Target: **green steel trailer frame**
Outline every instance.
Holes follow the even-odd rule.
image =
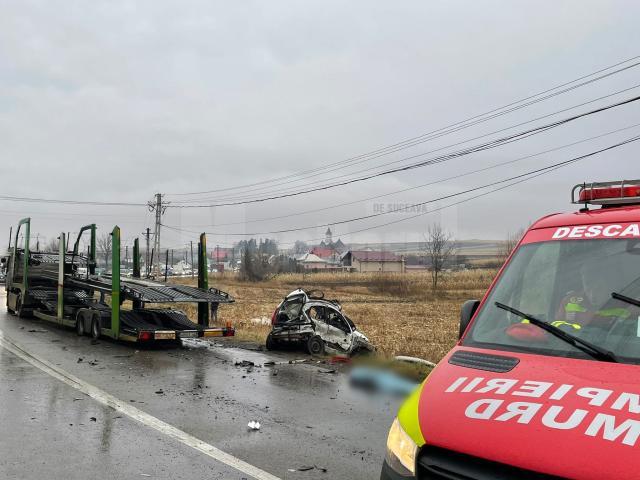
[[[60,233],[58,254],[47,253],[37,254],[29,251],[30,217],[19,221],[13,247],[9,247],[8,272],[6,279],[8,311],[22,317],[33,315],[40,319],[75,329],[79,336],[88,333],[95,339],[104,336],[114,339],[133,342],[176,341],[183,338],[234,336],[235,330],[229,325],[222,327],[209,327],[210,314],[216,315],[219,304],[235,302],[229,294],[208,286],[206,246],[206,234],[200,235],[198,263],[199,272],[198,287],[168,284],[140,278],[139,240],[135,238],[133,249],[133,278],[121,279],[120,269],[121,231],[116,225],[111,232],[112,252],[112,271],[110,275],[96,276],[96,224],[81,227],[71,252],[67,252],[67,239],[64,232]],[[182,311],[173,309],[146,308],[148,304],[163,304],[192,301],[198,304],[198,324],[192,323]],[[90,231],[90,240],[86,258],[87,275],[83,278],[76,275],[77,262],[83,258],[78,250],[81,237],[85,231]],[[32,265],[57,265],[57,272],[45,267],[36,275],[31,270]],[[19,233],[24,228],[24,245],[21,251],[18,247]],[[123,309],[122,304],[127,300],[131,301],[132,309]]]

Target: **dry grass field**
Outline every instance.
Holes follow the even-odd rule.
[[[233,273],[215,274],[210,276],[209,284],[232,294],[236,300],[236,304],[220,306],[218,323],[223,324],[229,320],[237,329],[237,339],[263,343],[270,329],[269,325],[259,324],[259,318],[270,319],[275,308],[285,295],[296,288],[319,289],[325,293],[325,297],[339,299],[345,312],[357,326],[377,347],[381,356],[405,355],[416,356],[436,362],[450,349],[457,338],[460,305],[466,300],[481,297],[495,275],[495,270],[472,270],[446,274],[436,295],[431,288],[431,279],[428,272],[413,272],[405,274],[368,274],[346,273],[285,274],[265,282],[257,283],[240,282]],[[189,279],[175,279],[180,283],[194,283]]]

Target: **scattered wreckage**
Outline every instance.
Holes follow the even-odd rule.
[[[339,301],[325,299],[323,293],[319,291],[311,291],[307,292],[301,289],[297,289],[286,296],[273,313],[272,320],[272,330],[266,339],[266,349],[273,350],[286,345],[302,345],[311,355],[320,355],[327,351],[334,351],[340,353],[353,354],[358,351],[372,351],[376,349],[364,334],[358,331],[355,325],[343,312]]]

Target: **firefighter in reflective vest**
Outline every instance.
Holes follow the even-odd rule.
[[[586,326],[591,326],[606,329],[610,328],[617,319],[626,319],[633,315],[627,306],[621,306],[615,301],[615,306],[611,306],[611,285],[616,283],[610,281],[605,272],[612,270],[605,265],[606,259],[598,259],[593,261],[584,263],[580,269],[580,273],[583,287],[581,292],[569,292],[561,302],[556,313],[556,320],[551,323],[552,325],[575,332]]]

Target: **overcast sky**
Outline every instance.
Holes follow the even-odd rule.
[[[459,148],[452,145],[640,84],[640,66],[518,111],[399,152],[327,172],[322,167],[446,126],[579,77],[640,54],[640,1],[576,1],[284,1],[14,1],[0,0],[0,151],[2,195],[59,199],[145,203],[158,191],[171,203],[163,223],[186,230],[210,230],[209,245],[232,243],[244,237],[231,235],[310,226],[302,232],[266,235],[286,244],[296,239],[315,240],[324,235],[325,224],[438,198],[565,160],[640,134],[640,126],[499,168],[376,199],[372,197],[448,178],[640,123],[637,102],[505,146],[439,164],[311,194],[232,207],[176,210],[177,201],[220,204],[220,199],[268,196],[330,182],[329,178],[363,170],[378,171],[385,164],[440,148],[439,154]],[[441,222],[460,239],[498,239],[549,212],[570,210],[569,190],[577,182],[639,177],[640,141],[485,197],[417,217],[413,210],[332,227],[346,242],[420,241],[428,223]],[[147,207],[64,206],[0,200],[0,232],[27,215],[44,241],[62,230],[75,232],[82,224],[97,222],[104,231],[119,223],[127,241],[153,223]],[[501,133],[508,134],[640,94],[638,88]],[[178,247],[197,236],[165,229],[163,246]],[[314,169],[314,177],[291,177],[240,189],[229,189],[294,174]],[[303,212],[364,199],[369,200],[309,214]],[[358,233],[353,232],[403,218],[407,221]],[[465,196],[430,204],[429,209],[444,207]],[[179,197],[176,193],[223,190],[208,194]],[[496,134],[463,146],[501,136]],[[292,214],[289,218],[259,220]]]

